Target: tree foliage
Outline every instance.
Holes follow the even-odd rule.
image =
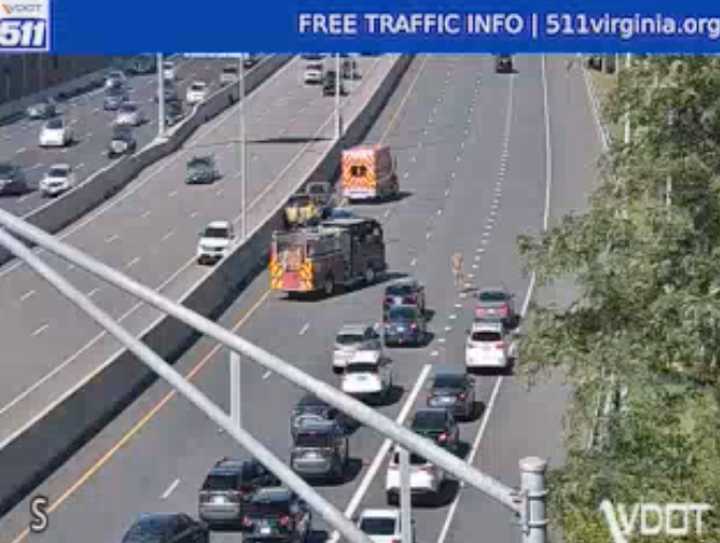
[[[550,511],[568,543],[607,542],[609,535],[597,508],[604,497],[617,502],[705,502],[720,507],[720,440],[718,431],[720,396],[720,191],[720,60],[714,57],[663,57],[641,59],[622,75],[605,113],[615,123],[628,115],[633,129],[631,143],[614,142],[605,159],[607,167],[585,213],[566,216],[543,236],[521,236],[519,245],[540,286],[571,277],[580,292],[572,306],[535,305],[530,312],[519,354],[519,371],[532,381],[549,369],[560,368],[575,389],[567,415],[568,464],[551,476],[552,499]],[[718,541],[718,531],[686,541]],[[707,518],[716,531],[720,525],[715,516]],[[599,432],[606,434],[600,441],[589,439]]]

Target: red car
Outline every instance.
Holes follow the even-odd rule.
[[[518,316],[515,310],[514,295],[502,287],[481,289],[476,295],[475,320],[500,320],[505,326],[515,326],[518,320]]]

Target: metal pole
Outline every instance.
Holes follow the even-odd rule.
[[[91,300],[46,264],[21,242],[0,228],[0,243],[47,281],[61,294],[87,314],[118,340],[140,360],[178,391],[184,397],[201,410],[214,422],[229,434],[255,458],[275,474],[303,499],[330,524],[349,540],[356,543],[371,543],[369,538],[339,511],[250,434],[233,423],[232,419],[197,388],[141,341],[127,331]]]
[[[244,242],[247,238],[247,190],[246,167],[246,138],[245,115],[245,92],[244,61],[244,54],[241,54],[239,62],[239,99],[240,129],[240,165],[241,187],[241,238]]]
[[[631,140],[630,112],[628,110],[625,114],[624,136],[624,140],[625,146],[629,144]],[[631,54],[627,53],[625,60],[625,67],[628,71],[630,69],[631,61]],[[619,64],[618,66],[618,74],[619,72]]]
[[[400,490],[401,522],[401,529],[402,543],[412,543],[411,497],[410,480],[409,451],[404,448],[400,448],[399,452],[400,466],[400,480],[401,486]]]
[[[335,88],[335,139],[338,140],[342,137],[342,133],[340,113],[340,94],[341,84],[340,61],[340,56],[338,52],[336,55],[335,69],[336,73]]]
[[[163,63],[163,53],[157,53],[156,61],[157,63],[157,77],[158,83],[157,87],[158,97],[158,131],[157,136],[160,140],[165,137],[165,99],[164,86]]]
[[[20,218],[0,208],[0,224],[10,230],[124,291],[135,296],[157,309],[177,319],[203,334],[244,355],[275,374],[308,391],[345,413],[351,413],[354,419],[418,454],[455,477],[480,490],[513,512],[518,512],[519,508],[514,499],[515,490],[486,474],[432,442],[363,403],[339,391],[336,387],[308,374],[294,365],[231,332],[209,319],[166,297],[92,257],[70,246]]]
[[[230,388],[231,418],[234,425],[238,428],[242,428],[241,407],[241,361],[239,353],[232,351],[229,352],[230,368]]]
[[[546,460],[536,457],[527,457],[518,461],[521,473],[521,493],[524,498],[525,505],[521,514],[524,518],[522,543],[546,543],[547,520],[545,514],[545,501],[547,493],[545,486],[545,473],[547,466]]]

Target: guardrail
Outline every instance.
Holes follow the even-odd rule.
[[[155,374],[126,349],[102,364],[95,372],[79,383],[34,422],[0,447],[0,465],[13,467],[0,472],[0,516],[4,514],[118,414],[155,380]],[[179,303],[206,316],[213,317],[219,315],[253,278],[266,267],[272,231],[281,227],[285,199],[274,208],[265,221],[250,232],[247,240],[219,263],[212,273],[202,279],[183,296]],[[362,108],[349,123],[342,141],[334,143],[328,152],[318,157],[308,174],[296,184],[295,189],[316,178],[333,179],[339,169],[341,148],[360,142],[378,116],[411,62],[412,57],[402,56],[395,59],[391,68]],[[141,333],[141,340],[166,361],[175,361],[197,338],[197,332],[173,318],[162,315]]]
[[[222,88],[194,108],[191,114],[169,130],[167,140],[160,142],[152,142],[133,155],[121,158],[92,174],[76,187],[57,198],[35,209],[22,218],[50,233],[58,232],[123,189],[147,167],[175,151],[184,143],[197,128],[237,102],[239,90],[237,85],[230,85]],[[248,72],[245,79],[246,93],[250,93],[290,60],[291,56],[272,56],[264,59]],[[0,266],[13,258],[3,248],[0,252]]]

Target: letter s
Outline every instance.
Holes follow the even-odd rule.
[[[49,523],[48,520],[48,514],[46,510],[50,500],[44,496],[36,496],[31,500],[30,509],[32,520],[29,526],[32,533],[43,533],[47,528]]]

